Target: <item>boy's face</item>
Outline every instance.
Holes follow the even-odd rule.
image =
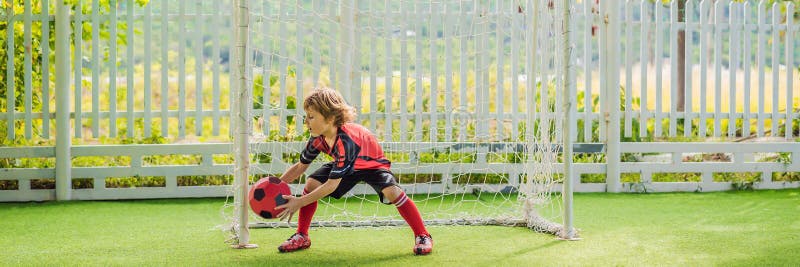
[[[329,137],[335,134],[336,127],[333,126],[333,121],[328,119],[323,116],[318,112],[312,108],[304,110],[306,111],[305,123],[309,130],[311,136],[316,137],[322,135]]]

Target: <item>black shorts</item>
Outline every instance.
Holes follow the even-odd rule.
[[[379,196],[382,203],[387,204],[392,204],[390,200],[385,200],[381,189],[391,186],[398,186],[397,182],[392,172],[386,169],[376,169],[374,170],[356,170],[352,173],[343,177],[338,186],[329,196],[339,199],[353,188],[358,182],[363,181],[370,185],[376,192]],[[321,183],[325,183],[328,179],[333,163],[326,163],[309,176],[309,178],[319,181]]]

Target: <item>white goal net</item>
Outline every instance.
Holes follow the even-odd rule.
[[[561,155],[570,155],[570,139],[564,139],[564,126],[571,108],[564,100],[571,88],[568,25],[564,1],[538,0],[524,1],[416,1],[333,0],[259,1],[235,0],[234,30],[241,41],[232,52],[234,85],[244,88],[234,96],[233,121],[241,124],[234,129],[235,181],[227,209],[233,243],[247,244],[247,227],[292,227],[296,224],[259,218],[247,208],[246,189],[262,176],[279,174],[296,161],[309,136],[303,124],[302,100],[314,87],[330,87],[340,91],[359,114],[357,121],[372,131],[381,143],[401,186],[417,204],[427,224],[484,225],[516,225],[569,238],[577,237],[575,231],[564,231],[565,202],[561,195],[565,166]],[[321,198],[312,227],[404,225],[396,210],[380,203],[372,188],[362,183],[341,199]],[[305,180],[305,176],[292,185],[293,194],[301,194]],[[330,159],[322,155],[312,165],[309,172]]]

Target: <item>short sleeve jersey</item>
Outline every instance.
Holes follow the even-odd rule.
[[[351,123],[347,123],[338,128],[337,135],[332,147],[328,145],[323,136],[312,137],[307,143],[301,155],[300,161],[305,164],[309,164],[318,156],[321,151],[333,157],[333,167],[328,178],[341,178],[357,170],[385,169],[389,171],[391,163],[385,156],[381,148],[373,134],[367,129],[359,124]]]

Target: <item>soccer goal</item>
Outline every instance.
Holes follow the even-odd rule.
[[[315,87],[325,86],[338,89],[359,112],[358,122],[373,131],[380,141],[401,186],[417,204],[427,225],[496,225],[523,226],[566,239],[576,239],[578,234],[572,220],[571,177],[574,106],[569,100],[575,91],[571,72],[569,10],[567,0],[476,1],[427,1],[411,0],[393,1],[337,0],[260,1],[233,0],[235,46],[232,52],[232,120],[233,126],[234,183],[226,208],[232,244],[243,248],[249,244],[249,227],[294,227],[294,223],[260,219],[248,210],[247,189],[262,175],[279,175],[296,160],[309,136],[304,127],[302,103],[305,95]],[[359,185],[342,199],[322,198],[312,227],[365,227],[405,224],[394,208],[382,205],[369,185]],[[290,185],[294,194],[301,193],[306,179]],[[330,160],[321,155],[312,165],[311,170]]]

